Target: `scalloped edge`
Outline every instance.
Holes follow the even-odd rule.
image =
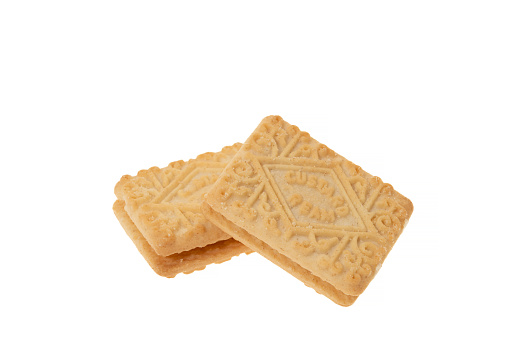
[[[140,253],[151,267],[158,275],[169,278],[173,278],[180,273],[189,274],[195,271],[204,269],[207,265],[214,264],[219,264],[243,253],[248,254],[252,253],[252,250],[232,238],[224,240],[202,247],[164,257],[157,254],[143,236],[125,210],[125,202],[121,200],[116,200],[113,206],[114,213],[126,233],[133,242]]]

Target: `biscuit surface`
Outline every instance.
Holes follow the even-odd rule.
[[[330,284],[320,279],[285,256],[276,251],[260,240],[238,227],[211,208],[208,204],[203,203],[204,214],[217,225],[221,225],[221,228],[234,235],[235,238],[240,238],[251,249],[256,251],[300,280],[307,286],[315,289],[317,293],[323,294],[338,304],[344,306],[349,306],[353,304],[358,297],[347,295],[340,291]]]
[[[220,263],[229,260],[234,256],[244,253],[253,252],[234,239],[229,239],[221,241],[202,247],[164,257],[157,254],[145,239],[128,215],[124,208],[126,204],[122,201],[118,200],[114,204],[113,209],[116,216],[120,223],[139,251],[154,271],[160,275],[166,277],[171,278],[180,273],[190,273],[194,271],[203,269],[207,265],[214,263]]]
[[[186,162],[182,161],[173,162],[164,168],[153,167],[148,170],[139,171],[136,176],[124,175],[115,187],[115,193],[118,199],[125,202],[125,210],[146,240],[158,255],[166,256],[209,245],[231,237],[209,222],[201,213],[201,205],[203,201],[203,196],[215,181],[227,163],[241,146],[240,143],[223,148],[222,152],[201,154],[196,158]]]
[[[262,242],[267,250],[255,248],[259,253],[276,262],[274,251],[313,275],[325,284],[329,284],[346,295],[357,296],[363,292],[378,270],[403,229],[413,210],[412,203],[379,178],[371,175],[298,129],[275,115],[264,119],[228,165],[207,195],[204,210],[206,216],[213,215],[211,211],[207,212],[207,205],[231,223],[227,228],[224,222],[217,225],[235,238],[249,245],[251,237]]]

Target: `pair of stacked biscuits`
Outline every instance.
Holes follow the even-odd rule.
[[[265,117],[245,143],[224,147],[220,152],[202,154],[192,160],[174,162],[163,168],[154,167],[141,171],[135,176],[124,175],[115,187],[116,200],[113,210],[124,229],[154,271],[165,277],[173,277],[179,273],[190,273],[212,263],[220,263],[242,253],[257,252],[341,306],[351,306],[372,280],[407,223],[413,211],[412,202],[377,177],[371,175],[278,116]]]

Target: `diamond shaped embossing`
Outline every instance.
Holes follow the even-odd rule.
[[[366,229],[355,208],[336,175],[331,169],[302,166],[270,164],[272,165],[264,165],[264,169],[289,218],[298,226],[307,227],[329,228],[346,231],[357,231],[364,232]]]
[[[124,202],[124,208],[143,236],[158,255],[167,256],[205,246],[229,238],[226,234],[213,226],[202,214],[200,208],[204,195],[215,181],[227,163],[239,148],[240,144],[223,148],[221,152],[200,154],[195,160],[171,162],[166,168],[153,167],[148,170],[141,170],[136,177],[124,176],[116,186],[115,191],[118,198]]]
[[[162,200],[174,204],[187,204],[191,203],[196,204],[201,204],[202,195],[207,192],[209,188],[217,179],[223,168],[215,168],[212,167],[208,168],[196,168],[185,176],[177,187],[170,192],[171,193]]]
[[[210,217],[216,220],[223,229],[254,247],[257,251],[312,287],[342,305],[350,305],[364,290],[375,275],[406,224],[413,210],[412,202],[396,191],[392,186],[373,176],[300,130],[275,115],[264,119],[227,166],[207,196],[204,207]]]

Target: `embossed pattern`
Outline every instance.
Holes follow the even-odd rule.
[[[229,236],[213,225],[203,216],[200,206],[203,200],[203,196],[217,179],[225,166],[242,145],[237,144],[223,148],[219,153],[206,153],[186,162],[182,161],[173,162],[164,168],[153,167],[148,170],[139,171],[138,175],[133,177],[128,175],[123,176],[114,189],[118,199],[125,202],[125,209],[129,216],[156,253],[161,256],[166,256],[204,246],[230,238]]]
[[[172,278],[181,273],[189,274],[197,270],[202,270],[208,265],[214,263],[220,263],[229,260],[233,257],[245,253],[250,253],[251,251],[243,245],[232,238],[214,243],[203,247],[198,247],[191,250],[164,257],[157,254],[143,236],[127,214],[125,210],[125,202],[118,200],[114,203],[113,210],[120,223],[139,251],[153,270],[158,274],[165,277]]]
[[[412,203],[379,178],[371,175],[298,129],[275,115],[264,119],[223,172],[209,193],[206,202],[213,210],[226,218],[233,226],[223,228],[242,241],[242,236],[231,231],[235,226],[242,229],[310,272],[320,279],[348,295],[356,296],[363,292],[378,270],[406,224],[413,210]]]

